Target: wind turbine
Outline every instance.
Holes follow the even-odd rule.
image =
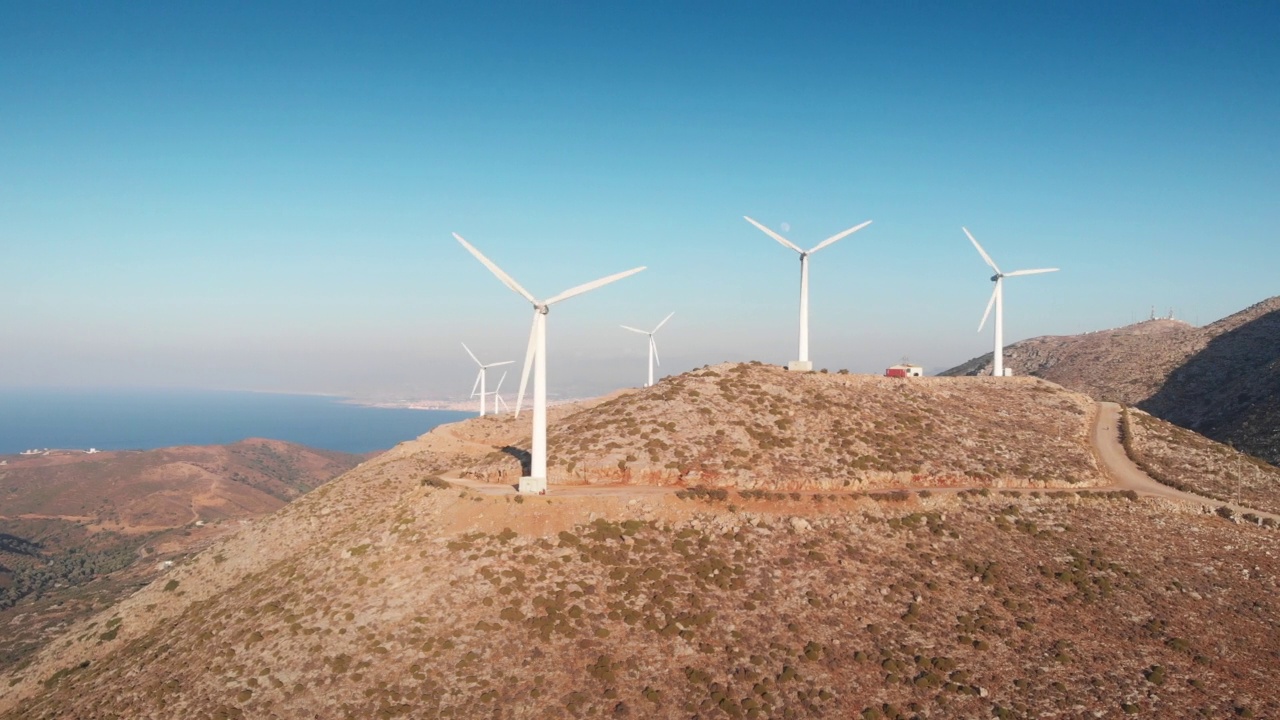
[[[645,387],[650,387],[654,385],[654,369],[655,363],[660,365],[660,361],[656,347],[656,343],[654,336],[659,329],[674,315],[674,311],[664,318],[652,331],[644,331],[630,326],[622,325],[621,327],[627,330],[644,335],[648,336],[649,344],[648,381]]]
[[[983,329],[994,304],[995,310],[995,323],[993,362],[993,376],[1004,376],[1003,357],[1003,278],[1057,272],[1059,268],[1050,268],[1012,271],[1007,273],[1002,272],[978,242],[966,228],[962,229],[984,260],[997,273],[990,278],[994,285],[994,289],[983,316],[978,331]]]
[[[495,389],[486,394],[494,395],[493,409],[493,413],[496,414],[501,410],[509,412],[510,408],[500,393],[501,387],[508,373],[504,371]]]
[[[518,418],[531,367],[534,369],[533,412],[530,475],[520,479],[519,492],[545,493],[547,482],[546,436],[546,318],[551,305],[574,296],[593,290],[644,270],[643,266],[619,273],[571,288],[546,300],[538,300],[511,277],[458,234],[453,232],[455,239],[498,278],[501,282],[533,305],[534,316],[517,399],[516,414]]]
[[[798,360],[788,364],[788,369],[796,371],[812,371],[812,366],[809,357],[808,281],[808,257],[814,253],[869,225],[873,221],[867,221],[832,236],[807,251],[803,250],[792,242],[748,216],[743,216],[746,220],[783,245],[799,253],[801,266],[800,301],[800,320]]]
[[[515,361],[505,361],[487,364],[481,363],[473,352],[463,343],[461,344],[467,353],[479,367],[479,372],[472,389],[471,393],[471,397],[479,396],[479,416],[486,416],[486,384],[487,370],[490,368],[511,364]]]

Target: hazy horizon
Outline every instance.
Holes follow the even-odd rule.
[[[676,311],[658,337],[662,376],[725,361],[788,362],[796,355],[797,257],[741,219],[748,214],[805,248],[866,219],[874,224],[813,256],[811,263],[811,353],[815,367],[876,373],[905,356],[935,372],[991,351],[991,327],[975,332],[991,289],[990,272],[959,229],[966,225],[1004,270],[1060,266],[1061,272],[1007,282],[1005,342],[1126,326],[1156,310],[1202,326],[1276,294],[1280,173],[1279,6],[1176,6],[1154,3],[919,8],[756,4],[425,7],[414,4],[325,7],[280,2],[239,8],[102,3],[74,8],[28,4],[11,7],[1,32],[0,238],[10,270],[0,297],[0,382],[9,387],[168,387],[327,395],[368,400],[465,398],[476,371],[461,342],[486,361],[515,360],[503,392],[514,396],[532,311],[449,236],[459,232],[540,298],[637,265],[649,270],[553,308],[548,322],[549,395],[578,398],[643,383],[646,341],[618,325],[649,327]]]

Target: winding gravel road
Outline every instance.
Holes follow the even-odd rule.
[[[1115,483],[1113,489],[1132,490],[1138,494],[1196,503],[1207,507],[1216,508],[1225,504],[1238,514],[1250,512],[1260,517],[1270,517],[1280,521],[1280,516],[1231,503],[1226,503],[1191,493],[1184,492],[1162,484],[1151,478],[1129,458],[1120,440],[1119,425],[1121,421],[1121,408],[1117,403],[1103,402],[1098,404],[1091,440],[1102,471]]]
[[[1120,440],[1119,426],[1121,415],[1120,406],[1114,403],[1098,403],[1090,439],[1101,470],[1114,484],[1110,486],[1083,488],[1089,490],[1131,490],[1140,495],[1194,503],[1210,509],[1215,509],[1225,504],[1238,515],[1248,512],[1280,521],[1280,516],[1178,490],[1160,483],[1149,476],[1128,457]],[[616,485],[556,485],[548,488],[548,494],[561,497],[570,496],[619,496],[673,493],[682,488],[670,486]],[[516,495],[516,486],[509,484],[489,483],[462,478],[456,470],[441,475],[450,482],[484,494],[497,495]],[[965,489],[953,487],[912,487],[907,489],[952,493]],[[894,492],[894,487],[869,491],[872,492]],[[462,443],[476,444],[458,439]]]

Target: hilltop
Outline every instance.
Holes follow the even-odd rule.
[[[159,564],[207,544],[237,527],[237,522],[262,517],[355,466],[364,458],[272,440],[251,439],[230,445],[168,448],[148,451],[116,451],[91,454],[67,452],[36,456],[4,456],[8,463],[0,468],[0,628],[0,664],[15,662],[38,645],[47,628],[107,604],[155,574]]]
[[[1157,319],[1115,329],[1070,336],[1037,337],[1006,347],[1005,364],[1017,375],[1038,376],[1097,399],[1137,406],[1154,415],[1224,443],[1231,443],[1274,464],[1280,464],[1280,297],[1274,297],[1201,328],[1175,320]],[[945,376],[979,375],[990,372],[991,353],[941,373]]]
[[[906,486],[1092,485],[1103,482],[1087,443],[1093,403],[1086,397],[1034,378],[899,379],[847,374],[795,373],[758,363],[726,363],[663,379],[653,387],[620,393],[583,405],[558,407],[548,433],[550,482],[566,484],[638,483],[648,485],[702,484],[713,487],[771,490],[861,489]],[[449,455],[447,466],[461,469],[463,477],[516,480],[528,438],[528,423],[506,415],[445,427],[441,435],[454,437],[473,454]],[[1040,441],[1045,435],[1060,439],[1051,445]]]
[[[1182,716],[1275,716],[1280,706],[1272,675],[1280,623],[1280,566],[1275,529],[1230,521],[1193,505],[1104,490],[990,489],[985,485],[1046,482],[1016,471],[1018,457],[1074,457],[1077,436],[1045,434],[1056,423],[1085,425],[1077,395],[1032,378],[1004,384],[964,378],[885,386],[842,376],[789,376],[779,370],[749,365],[708,368],[657,386],[558,410],[552,426],[630,417],[654,438],[643,404],[671,404],[672,438],[717,437],[715,430],[763,426],[776,415],[806,429],[816,461],[778,442],[754,476],[721,473],[712,487],[605,485],[590,473],[546,496],[515,496],[507,486],[440,479],[435,473],[488,467],[495,444],[518,456],[521,425],[498,417],[444,426],[371,460],[184,562],[122,602],[74,625],[30,663],[0,677],[0,718],[343,717],[907,717]],[[807,470],[770,485],[779,457],[799,457],[803,468],[828,466],[817,421],[804,405],[823,397],[822,389],[865,399],[823,410],[852,427],[876,426],[901,392],[901,417],[922,412],[921,392],[954,399],[955,406],[919,421],[1004,433],[1038,413],[1037,433],[962,448],[968,464],[1007,457],[1008,473],[963,477],[978,490],[930,489],[906,467],[945,456],[940,448],[833,482]],[[723,419],[698,411],[705,386],[741,374]],[[907,489],[867,493],[857,488],[887,482],[896,473]],[[602,427],[604,444],[642,439]],[[645,466],[657,473],[676,446]],[[938,443],[964,438],[955,433],[922,436]]]

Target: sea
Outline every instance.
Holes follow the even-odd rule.
[[[385,449],[423,434],[438,425],[473,417],[472,412],[371,407],[323,396],[180,390],[0,389],[0,454],[15,454],[29,449],[142,450],[181,445],[230,444],[253,436],[281,440],[323,449],[360,454]]]

